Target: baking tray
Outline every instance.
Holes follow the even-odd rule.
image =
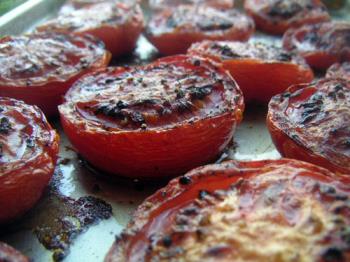
[[[102,261],[115,238],[127,224],[133,211],[144,199],[166,183],[166,181],[152,182],[146,182],[116,178],[111,178],[93,169],[78,156],[62,131],[58,119],[50,121],[59,132],[61,139],[59,161],[56,169],[54,181],[37,206],[20,220],[11,225],[0,228],[0,240],[8,243],[21,251],[34,261],[51,261],[55,250],[48,250],[40,243],[36,234],[36,229],[54,221],[59,221],[66,216],[65,211],[52,214],[55,208],[61,209],[61,202],[55,203],[57,195],[63,200],[67,199],[73,201],[86,196],[92,196],[102,200],[111,205],[113,211],[111,218],[98,220],[71,235],[71,243],[63,261]],[[237,129],[232,142],[218,161],[226,159],[249,160],[276,159],[280,157],[271,140],[265,124],[266,107],[248,107],[244,114],[244,120]],[[56,15],[65,0],[30,0],[0,18],[0,36],[18,34],[31,31],[38,24]],[[138,42],[136,50],[132,56],[114,61],[112,63],[120,65],[145,63],[157,57],[155,50],[142,35]],[[349,0],[347,7],[332,14],[337,19],[348,19],[350,7]],[[280,44],[280,39],[261,34],[257,34],[252,41],[261,40]],[[54,197],[50,190],[55,190]],[[143,9],[148,7],[143,4]],[[239,6],[241,1],[237,1]]]

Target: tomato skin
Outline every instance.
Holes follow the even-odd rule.
[[[302,57],[290,54],[275,46],[269,45],[262,43],[245,43],[230,41],[205,41],[193,44],[187,53],[197,55],[206,56],[216,60],[222,63],[225,69],[229,71],[232,76],[237,82],[243,92],[246,104],[254,102],[266,104],[270,101],[271,97],[286,90],[291,84],[304,83],[308,83],[312,81],[314,77],[313,73]]]
[[[114,57],[128,54],[133,51],[136,45],[136,42],[143,29],[143,14],[139,5],[137,4],[130,6],[123,3],[107,2],[109,1],[93,5],[88,5],[72,12],[62,14],[56,19],[50,21],[41,26],[37,27],[37,31],[54,32],[81,35],[90,34],[100,39],[104,42],[106,49],[110,51]]]
[[[154,15],[149,22],[145,32],[148,39],[158,50],[163,55],[184,54],[192,43],[199,42],[206,39],[211,40],[226,40],[247,41],[255,31],[253,19],[233,9],[225,10],[219,10],[206,6],[187,6],[183,5],[174,10],[170,9],[164,10]]]
[[[326,73],[326,78],[344,78],[350,81],[350,62],[346,62],[342,63],[338,63],[334,64],[330,67],[328,69]]]
[[[116,240],[105,259],[106,262],[125,261],[152,261],[152,259],[179,261],[187,257],[190,261],[204,260],[242,261],[249,256],[251,261],[269,261],[267,257],[274,258],[285,258],[283,251],[259,256],[260,252],[243,253],[253,244],[256,249],[255,238],[260,238],[266,241],[275,241],[274,236],[281,232],[273,228],[274,235],[267,235],[263,232],[274,226],[279,226],[296,229],[301,218],[308,211],[313,215],[312,209],[320,207],[325,211],[317,219],[321,224],[319,228],[323,232],[321,219],[327,216],[335,218],[338,214],[343,220],[342,228],[324,232],[324,242],[318,241],[316,250],[306,252],[308,258],[312,257],[314,261],[327,261],[329,246],[342,251],[337,254],[345,261],[350,258],[350,254],[343,240],[338,241],[338,231],[350,224],[348,206],[338,213],[332,211],[335,195],[350,196],[349,177],[340,177],[323,168],[305,162],[289,159],[271,160],[246,162],[226,161],[221,164],[209,165],[194,169],[182,177],[174,179],[165,187],[146,199],[137,209],[127,227]],[[242,229],[247,224],[251,241],[239,242],[235,238],[235,234],[229,230],[238,224]],[[265,212],[262,220],[268,220],[272,226],[262,231],[255,227],[254,220],[263,209]],[[280,241],[277,237],[278,251],[284,245],[288,246],[293,244],[288,241],[290,236],[287,229],[284,235],[285,241]],[[314,205],[304,213],[299,208],[310,199],[315,199]],[[215,252],[209,252],[215,246],[228,247],[224,249],[217,248]],[[318,231],[310,231],[307,235],[317,235]],[[219,227],[220,223],[226,224],[225,230]],[[216,219],[222,213],[223,220]],[[313,248],[313,243],[304,243]],[[334,195],[326,193],[328,188]],[[240,251],[235,253],[235,248]],[[197,237],[197,241],[192,240]],[[287,259],[282,261],[292,261]]]
[[[350,168],[349,163],[350,158],[348,142],[349,132],[349,112],[343,109],[348,104],[350,89],[350,82],[343,79],[333,79],[321,80],[313,84],[297,85],[291,87],[283,94],[275,96],[271,100],[267,117],[267,123],[273,142],[282,156],[298,159],[322,166],[334,172],[339,173],[350,174]],[[340,90],[336,89],[341,86]]]
[[[156,0],[150,0],[149,3],[151,9],[158,10],[169,8],[175,8],[179,6],[180,5],[184,4],[189,5],[187,4],[200,5],[205,5],[210,6],[221,9],[228,9],[233,8],[234,4],[234,0],[189,0],[191,1],[185,0]]]
[[[0,40],[0,43],[5,47],[1,53],[4,58],[1,63],[2,71],[2,75],[0,78],[0,96],[10,97],[24,101],[29,104],[38,105],[44,112],[49,117],[57,115],[57,107],[62,101],[62,97],[72,84],[83,75],[100,68],[103,68],[107,66],[111,57],[109,53],[103,48],[103,44],[98,40],[92,37],[79,37],[59,34],[43,33],[37,33],[29,35],[14,37],[5,37]],[[27,42],[32,43],[27,46]],[[29,56],[33,60],[28,60]]]
[[[256,24],[257,28],[265,32],[276,35],[280,35],[290,28],[296,28],[306,24],[312,24],[329,21],[330,17],[324,4],[319,0],[311,0],[301,1],[295,0],[281,1],[259,0],[245,0],[244,7],[247,13],[252,16]]]
[[[339,62],[343,62],[350,61],[350,57],[349,42],[346,36],[350,31],[350,23],[346,22],[327,22],[313,25],[306,25],[296,29],[291,29],[286,32],[283,37],[283,46],[287,51],[299,53],[300,55],[304,57],[308,64],[313,68],[317,70],[325,70],[333,64]]]
[[[30,262],[30,260],[18,251],[12,247],[2,242],[0,242],[0,261],[7,262]]]
[[[2,210],[0,213],[0,224],[8,222],[20,216],[30,209],[39,199],[50,180],[53,174],[58,155],[59,145],[59,138],[57,133],[53,130],[43,114],[37,107],[28,105],[20,101],[8,98],[0,98],[1,117],[0,132],[0,140],[2,144],[0,163],[0,206]]]
[[[119,68],[106,70],[81,80],[66,95],[66,103],[60,106],[61,120],[65,132],[80,154],[98,168],[109,173],[129,177],[147,178],[166,177],[177,175],[187,171],[197,165],[214,160],[229,142],[232,137],[235,127],[241,120],[244,106],[240,90],[224,70],[213,65],[209,60],[201,58],[192,58],[185,56],[175,56],[158,60],[154,63],[147,66],[136,68],[134,72],[131,68]],[[144,81],[139,94],[149,104],[140,106],[139,98],[132,96],[131,100],[119,100],[130,105],[123,107],[122,111],[126,113],[134,108],[139,111],[131,113],[131,118],[137,114],[145,117],[145,123],[133,124],[131,119],[127,118],[128,126],[123,126],[123,121],[115,120],[111,117],[96,115],[96,110],[89,114],[86,108],[98,98],[90,91],[84,94],[86,88],[93,86],[93,82],[102,82],[108,79],[121,79],[124,74],[135,80],[147,81],[155,88],[164,88],[159,86],[159,82],[170,81],[165,87],[167,95],[177,89],[172,83],[172,77],[183,74],[182,81],[193,81],[187,79],[193,71],[187,71],[189,67],[195,67],[207,76],[210,72],[224,81],[224,86],[215,82],[218,90],[201,99],[192,101],[199,106],[184,112],[171,109],[177,103],[179,94],[185,94],[186,89],[177,93],[174,99],[172,94],[168,99],[164,94],[157,96],[158,91],[153,91],[148,95],[142,94],[142,89],[150,88],[150,84],[144,87]],[[99,90],[101,97],[109,97],[109,101],[119,99],[113,87],[106,87],[106,91],[101,91],[104,87],[97,86],[95,90]],[[147,108],[158,108],[162,106],[156,102],[151,102],[153,98],[164,99],[166,107],[163,111],[167,111],[170,115],[152,115],[153,110]],[[123,89],[127,94],[136,88],[140,88],[138,83],[130,83],[130,88],[123,86],[128,84],[128,79],[123,80],[115,86]],[[216,103],[220,105],[220,112],[213,108],[212,113],[208,113],[214,105],[212,101],[219,99]],[[205,75],[205,80],[198,80],[200,84],[209,81]],[[197,61],[201,65],[194,66],[192,61]],[[229,86],[231,91],[221,94]],[[122,90],[118,94],[123,97]],[[184,87],[188,84],[183,84],[180,88]],[[169,73],[173,71],[173,76]]]

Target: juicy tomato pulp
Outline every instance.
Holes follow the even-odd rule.
[[[343,78],[348,80],[349,82],[350,80],[350,62],[346,62],[341,64],[339,63],[337,63],[333,65],[329,68],[328,69],[326,74],[326,78]]]
[[[247,41],[254,32],[254,23],[251,18],[233,9],[225,10],[220,10],[205,6],[180,6],[174,10],[172,9],[165,10],[154,15],[151,19],[146,30],[146,35],[150,42],[155,45],[161,54],[166,55],[185,53],[192,43],[201,41],[206,39],[213,40],[228,40]]]
[[[188,52],[190,54],[195,54],[209,57],[223,63],[223,65],[230,73],[237,82],[243,93],[244,97],[246,103],[253,102],[264,103],[268,103],[273,96],[284,91],[293,84],[308,83],[313,80],[313,73],[302,57],[290,54],[282,49],[277,47],[261,43],[247,43],[224,41],[205,41],[192,45]]]
[[[343,79],[328,79],[307,85],[293,86],[284,93],[276,96],[270,101],[267,122],[272,138],[277,148],[282,155],[288,157],[302,160],[316,164],[337,172],[350,174],[350,82]]]
[[[43,33],[21,36],[5,37],[0,40],[0,96],[12,97],[24,101],[29,104],[37,105],[44,111],[47,116],[52,116],[57,115],[57,106],[61,103],[63,95],[76,80],[83,75],[95,69],[104,68],[109,63],[110,55],[105,50],[101,42],[92,37],[78,37],[59,34]]]
[[[0,223],[7,222],[21,215],[31,208],[38,200],[53,174],[57,158],[59,138],[57,134],[51,127],[43,114],[38,108],[10,98],[0,98],[0,205],[1,209],[0,216]]]
[[[257,28],[268,33],[275,34],[283,34],[287,29],[299,27],[305,24],[312,24],[331,20],[330,17],[324,4],[319,0],[245,0],[244,5],[246,12],[254,18]]]
[[[213,64],[207,59],[197,57],[175,56],[159,60],[147,66],[132,68],[112,68],[92,74],[81,79],[66,95],[66,101],[59,109],[64,130],[72,143],[82,155],[95,166],[110,173],[131,177],[166,177],[180,174],[194,167],[215,159],[232,138],[236,124],[241,121],[243,109],[243,98],[240,90],[230,76],[222,69]]]
[[[0,242],[0,261],[5,262],[29,262],[30,260],[18,251],[10,246],[2,242]]]
[[[234,0],[149,0],[149,4],[151,8],[156,10],[177,7],[184,4],[189,5],[187,4],[198,5],[205,5],[214,7],[218,8],[227,9],[233,8],[234,4]]]
[[[103,41],[107,49],[115,56],[125,55],[131,52],[135,48],[137,40],[143,29],[143,14],[139,5],[128,5],[121,3],[116,3],[113,1],[101,3],[87,6],[71,12],[64,13],[57,18],[48,22],[36,29],[39,31],[65,33],[72,33],[79,35],[91,34]]]
[[[349,245],[350,207],[348,200],[350,193],[349,179],[345,176],[341,179],[329,171],[311,164],[295,160],[282,159],[276,160],[245,162],[228,161],[220,164],[206,166],[195,169],[184,176],[173,180],[166,186],[151,196],[136,210],[130,223],[112,247],[106,258],[106,262],[119,261],[284,261],[293,261],[297,258],[302,258],[306,261],[350,261]]]
[[[328,67],[337,62],[341,62],[350,61],[350,23],[346,22],[330,22],[328,23],[322,23],[314,25],[308,25],[295,29],[291,29],[286,32],[283,38],[283,47],[289,51],[298,53],[304,57],[310,66],[318,70],[326,70]]]

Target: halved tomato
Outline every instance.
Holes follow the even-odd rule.
[[[0,242],[0,261],[5,262],[30,262],[30,261],[27,257],[22,254],[17,250],[10,246],[2,242]]]
[[[344,78],[350,81],[350,62],[346,62],[342,63],[338,63],[334,64],[329,68],[328,69],[326,74],[326,78]]]
[[[42,194],[50,179],[54,171],[58,153],[58,148],[59,138],[57,134],[46,120],[44,115],[37,107],[28,105],[20,101],[8,98],[4,98],[0,97],[0,205],[1,209],[0,214],[0,224],[7,222],[22,215],[27,211],[35,204]]]
[[[175,56],[161,59],[149,65],[133,68],[111,68],[86,76],[76,83],[66,94],[66,102],[59,107],[63,128],[69,139],[82,156],[98,168],[104,171],[123,176],[144,178],[167,177],[182,174],[192,168],[215,159],[229,142],[232,138],[235,127],[242,120],[243,104],[243,98],[240,90],[234,81],[225,71],[208,60],[200,57]]]
[[[37,27],[38,31],[65,33],[80,35],[90,34],[100,39],[105,43],[106,49],[110,51],[115,57],[131,53],[136,46],[136,42],[143,29],[143,14],[139,5],[137,4],[131,6],[121,3],[107,2],[86,6],[68,13],[68,12],[62,14],[57,18]]]
[[[0,96],[12,97],[20,100],[24,100],[27,104],[37,105],[44,111],[47,116],[52,116],[57,115],[57,106],[62,102],[62,97],[71,85],[81,76],[96,69],[102,68],[106,67],[110,59],[110,55],[104,48],[103,43],[92,37],[82,37],[48,33],[39,33],[23,36],[8,36],[0,39]]]
[[[105,262],[122,261],[249,261],[253,262],[270,261],[350,261],[349,229],[350,223],[350,186],[348,177],[340,178],[327,170],[298,160],[282,159],[250,162],[238,162],[232,161],[196,168],[184,176],[173,180],[166,186],[148,198],[137,209],[127,227],[117,239],[106,257]]]
[[[314,68],[320,70],[326,70],[328,67],[337,62],[341,62],[350,61],[350,22],[329,22],[327,23],[322,23],[314,25],[308,25],[295,29],[288,30],[283,37],[283,47],[289,51],[298,53],[304,57],[309,65]]]
[[[67,3],[68,4],[72,5],[76,8],[81,8],[90,5],[107,2],[120,3],[126,4],[130,6],[135,4],[141,2],[141,0],[68,0]]]
[[[324,167],[336,172],[350,174],[350,82],[344,79],[326,79],[311,84],[297,85],[290,88],[284,93],[273,97],[269,105],[269,110],[267,118],[267,122],[270,133],[274,143],[281,154],[286,157],[298,159],[313,163]]]
[[[313,80],[313,73],[302,57],[288,53],[282,49],[275,46],[257,42],[253,43],[245,43],[229,41],[204,41],[192,45],[188,52],[190,54],[200,55],[209,57],[223,63],[224,68],[228,70],[233,77],[237,82],[243,93],[246,103],[251,102],[268,103],[272,96],[284,91],[293,84],[308,83]]]
[[[244,7],[248,14],[253,17],[257,28],[265,32],[272,34],[283,34],[287,29],[299,27],[306,24],[313,24],[328,21],[330,20],[330,16],[322,1],[318,0],[249,0],[245,0]]]
[[[205,5],[214,7],[218,8],[227,9],[233,8],[234,4],[234,0],[149,0],[149,4],[151,9],[157,10],[169,8],[175,8],[181,5]]]
[[[161,54],[166,55],[185,53],[192,43],[198,42],[204,40],[228,40],[247,41],[254,32],[254,23],[252,19],[236,10],[231,9],[227,10],[220,10],[206,6],[190,6],[182,5],[175,9],[167,9],[154,15],[149,22],[146,31],[146,35],[152,44],[158,49]]]

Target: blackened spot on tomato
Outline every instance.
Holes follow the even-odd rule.
[[[277,17],[275,16],[285,18],[287,19],[292,17],[298,13],[303,10],[303,7],[298,3],[290,1],[280,0],[276,2],[275,3],[271,8],[268,13],[268,15],[275,17]]]
[[[179,183],[182,185],[187,185],[191,183],[192,182],[190,177],[186,176],[183,176],[179,178]]]
[[[138,123],[144,123],[145,121],[144,117],[143,116],[140,112],[135,112],[131,113],[130,117],[133,122]]]
[[[116,105],[118,109],[124,109],[128,107],[128,103],[121,100],[119,100]]]
[[[336,193],[336,189],[332,186],[327,185],[323,184],[321,184],[320,187],[320,191],[322,194],[329,195],[334,195]]]
[[[160,100],[149,98],[145,98],[147,99],[141,99],[134,102],[134,105],[143,105],[147,104],[151,105],[155,105],[160,103]]]
[[[320,40],[320,38],[316,32],[312,31],[310,32],[309,32],[305,35],[304,40],[305,41],[309,42],[310,43],[314,44]],[[317,30],[315,27],[314,30]]]
[[[181,89],[175,89],[176,97],[176,99],[180,99],[184,97],[185,97],[185,92]]]
[[[198,209],[195,207],[189,207],[185,209],[184,208],[183,213],[184,215],[189,216],[197,215],[198,213]]]
[[[324,252],[322,256],[324,261],[327,262],[337,262],[344,261],[344,257],[343,252],[342,250],[336,247],[330,247]]]
[[[195,66],[200,66],[201,63],[200,60],[195,60],[194,63]]]
[[[309,108],[304,111],[301,116],[302,118],[301,123],[304,124],[310,121],[316,117],[317,115],[321,110],[321,108],[319,107],[312,107],[314,108]]]
[[[8,118],[6,117],[2,117],[0,120],[0,134],[8,134],[12,127],[10,122]]]
[[[291,61],[292,57],[292,55],[285,52],[281,52],[277,57],[277,60],[280,61]]]
[[[204,85],[206,86],[197,87],[193,87],[189,88],[190,90],[190,95],[192,99],[203,99],[203,98],[211,93],[214,87],[211,85]]]
[[[180,112],[190,111],[193,105],[190,101],[182,99],[183,100],[178,100],[174,105],[176,109]]]
[[[109,84],[114,82],[115,80],[116,79],[108,78],[105,80],[105,84]]]
[[[167,235],[163,237],[162,242],[165,247],[170,247],[172,244],[172,240],[171,236]]]
[[[222,18],[218,18],[214,17],[216,18],[202,20],[199,24],[198,22],[197,25],[201,30],[206,31],[221,30],[225,30],[231,28],[233,25],[231,21]]]
[[[201,200],[205,198],[205,197],[209,195],[209,192],[205,190],[200,190],[198,196],[200,200],[201,198]]]
[[[32,138],[27,138],[26,141],[26,143],[29,148],[33,148],[35,146],[34,139]]]

